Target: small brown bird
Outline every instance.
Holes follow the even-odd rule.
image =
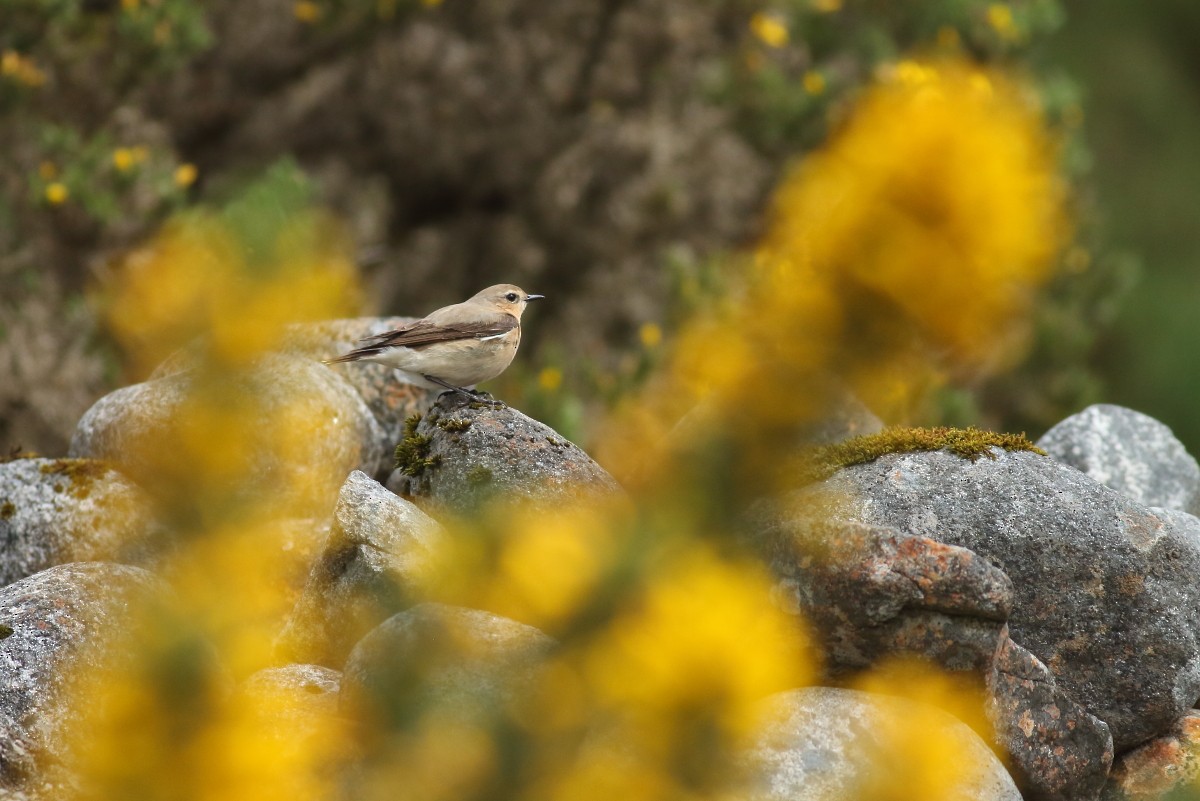
[[[405,382],[429,389],[444,388],[473,396],[470,390],[480,383],[496,377],[508,367],[517,352],[521,336],[520,318],[528,302],[545,296],[528,294],[514,284],[499,284],[483,290],[464,302],[440,308],[422,319],[401,328],[364,338],[363,345],[346,354],[326,362],[330,364],[365,360],[393,367]]]

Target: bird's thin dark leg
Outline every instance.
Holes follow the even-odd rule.
[[[468,389],[451,384],[435,376],[428,374],[423,374],[423,378],[431,382],[446,388],[449,391],[457,392],[464,395],[474,402],[480,402],[500,407],[504,406],[503,402],[492,399],[491,400],[482,398],[476,393]]]

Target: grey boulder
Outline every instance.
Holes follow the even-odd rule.
[[[1083,472],[1095,480],[1146,506],[1163,507],[1200,515],[1200,466],[1166,425],[1142,413],[1116,405],[1097,404],[1065,419],[1049,430],[1037,443],[1051,457]]]
[[[385,729],[411,719],[414,713],[435,707],[447,714],[474,720],[487,720],[504,714],[513,702],[535,687],[544,661],[557,643],[536,628],[484,611],[429,603],[394,615],[363,638],[355,647],[345,666],[341,699],[342,709],[361,716],[370,724]]]
[[[250,497],[296,514],[327,510],[330,497],[353,468],[373,473],[384,463],[385,451],[380,426],[356,390],[322,364],[298,356],[269,355],[239,375],[222,377],[220,386],[200,385],[198,370],[185,371],[119,389],[100,399],[83,416],[71,441],[70,455],[108,460],[152,493],[187,493],[190,466],[181,460],[176,444],[187,437],[189,404],[203,392],[213,403],[248,409],[249,424],[239,431],[206,430],[213,447],[228,447],[235,458],[225,490],[232,495]],[[222,445],[221,437],[245,436],[249,438]]]
[[[119,669],[131,659],[130,639],[138,610],[163,598],[163,584],[142,568],[90,561],[55,566],[0,589],[0,788],[36,787],[49,767],[71,767],[73,748],[86,731],[89,706],[76,696],[82,681],[95,681],[107,671]]]
[[[1016,780],[1028,801],[1091,801],[1104,785],[1113,761],[1113,742],[1108,726],[1091,714],[1059,689],[1049,669],[1032,654],[1012,641],[1005,632],[987,677],[988,700],[987,711],[998,743],[1006,752]]]
[[[408,432],[397,452],[398,468],[388,480],[388,488],[436,512],[471,515],[493,502],[531,506],[538,509],[553,509],[562,505],[623,497],[623,492],[615,480],[587,454],[547,426],[509,407],[498,408],[468,399],[457,393],[444,394],[414,428]]]
[[[844,468],[826,481],[798,490],[790,499],[791,506],[819,526],[833,520],[889,527],[969,549],[990,561],[1012,579],[1015,597],[1009,624],[1012,639],[1034,654],[1053,674],[1059,688],[1109,726],[1118,752],[1166,731],[1200,696],[1200,519],[1148,508],[1049,458],[1026,452],[1009,453],[993,448],[990,456],[971,461],[944,451],[886,455],[869,463]]]
[[[55,565],[83,561],[144,562],[151,554],[156,527],[149,496],[108,464],[94,460],[29,458],[0,463],[0,587]]]
[[[751,516],[750,540],[777,578],[775,597],[784,609],[802,616],[820,637],[827,669],[834,674],[864,668],[896,652],[918,655],[950,670],[983,673],[989,668],[1014,600],[1012,583],[1003,572],[971,551],[884,527],[852,523],[818,524],[770,504],[761,504]]]
[[[948,744],[956,757],[945,765],[949,784],[943,797],[972,801],[1022,801],[1014,782],[981,738],[963,723],[942,711],[904,699],[876,695],[845,689],[814,687],[780,693],[764,700],[751,745],[741,760],[749,775],[748,786],[738,796],[746,801],[831,801],[870,796],[869,787],[876,786],[895,792],[908,780],[907,792],[917,792],[904,768],[914,751],[936,744]]]
[[[320,555],[311,568],[303,590],[277,643],[277,650],[285,659],[340,668],[357,640],[394,613],[414,604],[421,596],[421,588],[428,583],[442,532],[441,527],[414,505],[391,492],[357,470],[348,477],[339,494],[330,535]]]

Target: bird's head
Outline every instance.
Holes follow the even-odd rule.
[[[509,284],[499,284],[483,290],[475,295],[471,300],[477,302],[482,302],[494,306],[497,310],[511,314],[520,319],[523,312],[528,302],[542,298],[545,296],[527,293],[519,287]]]

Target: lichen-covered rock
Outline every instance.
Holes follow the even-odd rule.
[[[1169,798],[1189,798],[1192,793],[1176,796],[1174,792],[1188,787],[1194,793],[1195,782],[1200,778],[1200,710],[1190,710],[1166,733],[1119,757],[1114,764],[1108,782],[1100,796],[1105,801],[1158,801]]]
[[[1113,759],[1112,737],[1107,725],[1093,716],[1059,689],[1049,669],[1032,654],[1012,641],[1006,631],[986,682],[989,694],[988,713],[998,743],[1007,753],[1017,782],[1028,801],[1087,801],[1094,798],[1104,784]]]
[[[498,407],[472,401],[457,393],[445,393],[403,440],[397,451],[397,469],[388,480],[388,488],[432,509],[466,515],[476,512],[488,503],[527,504],[540,508],[618,497],[623,494],[615,480],[583,451],[550,428],[509,407]]]
[[[753,516],[751,540],[777,577],[776,598],[785,609],[799,614],[814,627],[821,639],[827,668],[835,673],[867,667],[886,655],[902,652],[919,655],[951,670],[985,671],[989,667],[1014,600],[1012,583],[1003,572],[969,550],[902,533],[895,529],[855,524],[817,525],[764,505]]]
[[[512,701],[536,686],[541,666],[556,642],[536,628],[483,611],[436,604],[423,604],[391,617],[358,642],[345,665],[341,699],[342,708],[364,717],[368,724],[385,728],[411,718],[412,713],[436,706],[442,713],[477,718],[503,714]]]
[[[1060,689],[1109,726],[1118,752],[1167,730],[1200,695],[1200,520],[1185,514],[1150,509],[1049,458],[1030,453],[995,450],[974,462],[943,451],[886,455],[871,462],[845,468],[826,481],[800,490],[789,499],[793,510],[803,510],[816,525],[833,519],[890,527],[968,549],[988,559],[1012,579],[1016,597],[1009,622],[1012,639],[1038,657],[1052,672]]]
[[[128,645],[137,610],[161,599],[164,585],[143,569],[109,563],[93,562],[58,565],[0,588],[0,788],[38,785],[46,765],[70,764],[72,739],[78,737],[90,708],[71,695],[78,681],[112,670],[132,656]]]
[[[364,361],[360,362],[326,365],[359,393],[379,425],[382,438],[378,448],[389,455],[403,436],[405,420],[412,415],[423,411],[431,405],[437,393],[400,381],[391,367]],[[275,352],[302,357],[320,362],[339,356],[358,346],[360,340],[413,322],[417,318],[405,317],[362,317],[288,325]],[[154,370],[149,380],[171,376],[194,368],[199,362],[200,344],[196,343],[172,354]],[[384,464],[384,469],[391,471],[390,457]]]
[[[972,801],[1022,801],[1012,779],[979,736],[963,723],[941,711],[905,699],[875,695],[844,689],[814,687],[780,693],[765,700],[751,747],[742,758],[750,779],[739,796],[747,801],[824,801],[871,796],[864,788],[875,786],[895,792],[902,787],[909,754],[935,743],[950,743],[956,758],[944,765],[948,785],[944,797]]]
[[[340,667],[358,639],[390,616],[414,603],[419,596],[418,588],[427,582],[441,532],[440,526],[408,501],[400,498],[357,470],[345,481],[338,498],[332,530],[321,554],[312,567],[302,593],[277,643],[277,651],[286,659]]]
[[[156,528],[149,499],[142,490],[105,463],[93,460],[29,458],[0,463],[0,587],[57,564],[86,561],[110,561],[142,563],[149,557]]]
[[[184,492],[193,466],[180,461],[179,445],[204,437],[217,460],[229,492],[296,513],[327,510],[330,499],[351,469],[375,472],[385,459],[382,430],[358,393],[327,367],[303,357],[271,354],[235,378],[225,377],[220,386],[198,385],[199,371],[193,370],[122,388],[100,399],[82,418],[71,441],[70,455],[108,460],[150,491]]]
[[[1055,425],[1038,441],[1038,445],[1052,457],[1085,473],[1095,480],[1147,506],[1162,507],[1200,515],[1200,466],[1166,425],[1142,413],[1116,405],[1098,404],[1089,407]]]

